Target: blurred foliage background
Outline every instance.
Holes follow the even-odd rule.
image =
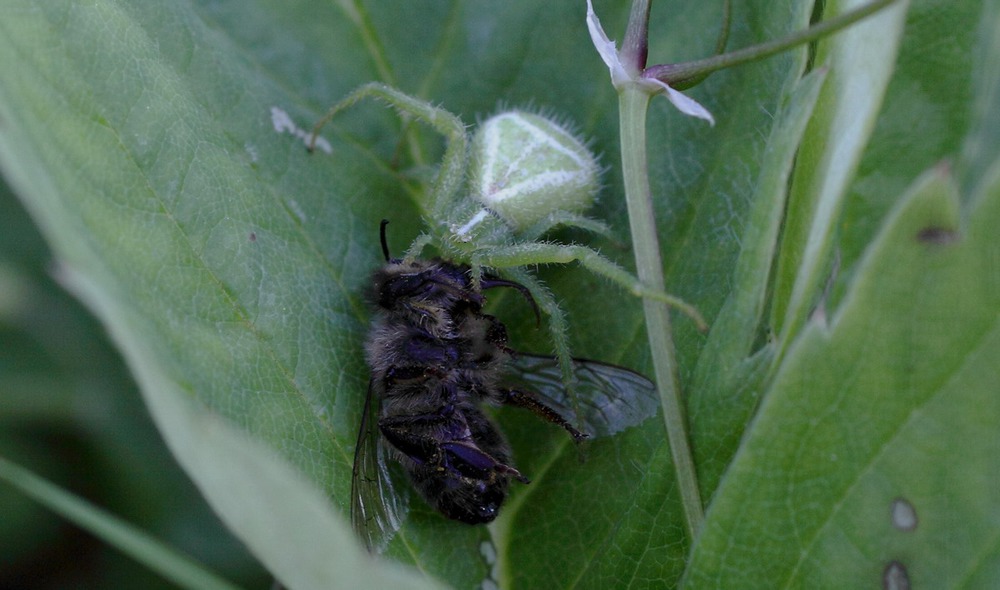
[[[94,316],[58,284],[58,269],[42,237],[6,183],[0,184],[0,396],[0,455],[105,508],[244,587],[268,588],[272,579],[221,524],[167,450],[151,420],[126,366]],[[175,588],[173,584],[3,483],[0,489],[0,589],[143,588]]]

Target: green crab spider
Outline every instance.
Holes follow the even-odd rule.
[[[539,239],[555,227],[572,227],[610,236],[610,229],[602,223],[556,205],[545,211],[546,204],[525,224],[519,227],[502,218],[495,209],[461,193],[469,179],[470,141],[465,124],[454,114],[383,84],[372,82],[359,87],[333,106],[314,126],[309,143],[310,152],[314,147],[320,130],[338,113],[364,99],[371,98],[383,101],[405,115],[427,124],[445,138],[445,149],[439,170],[426,197],[421,204],[428,229],[416,238],[405,254],[406,259],[418,259],[427,246],[434,246],[444,258],[469,264],[474,284],[478,284],[485,267],[523,285],[534,298],[540,310],[547,316],[553,348],[567,386],[571,388],[572,370],[565,314],[550,291],[525,267],[533,265],[579,263],[586,269],[615,283],[631,294],[665,302],[691,317],[701,330],[705,330],[705,322],[693,307],[680,299],[643,284],[633,275],[592,248],[576,244],[563,244]]]

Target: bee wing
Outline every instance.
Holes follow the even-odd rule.
[[[566,390],[558,360],[553,357],[517,353],[510,366],[510,375],[514,380],[524,384],[529,392],[538,396],[541,401],[571,422],[575,415],[580,428],[593,436],[609,436],[642,422],[655,415],[660,406],[660,401],[654,384],[642,375],[621,367],[601,362],[581,359],[573,359],[573,389],[576,399],[572,399]]]
[[[355,452],[352,476],[351,507],[352,526],[371,552],[381,552],[401,525],[407,510],[406,499],[396,492],[389,466],[387,445],[382,439],[378,426],[381,397],[377,380],[373,378],[370,382],[363,411]]]

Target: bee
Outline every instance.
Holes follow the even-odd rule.
[[[527,485],[530,480],[515,467],[510,446],[496,423],[483,411],[483,406],[510,405],[528,409],[543,419],[563,428],[574,441],[613,434],[654,415],[659,405],[654,385],[639,374],[613,365],[573,358],[574,400],[567,395],[559,360],[555,358],[518,353],[508,347],[508,333],[502,321],[484,312],[486,290],[505,288],[518,290],[539,315],[532,293],[519,283],[484,273],[474,282],[469,266],[441,260],[391,259],[383,219],[379,234],[386,264],[373,274],[370,298],[377,311],[365,349],[372,375],[361,419],[353,466],[351,511],[353,527],[372,551],[380,551],[402,523],[406,508],[390,473],[390,462],[398,462],[424,500],[446,517],[469,524],[489,523],[497,517],[512,480]]]

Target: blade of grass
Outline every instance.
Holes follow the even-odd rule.
[[[18,465],[0,457],[0,478],[31,498],[98,537],[183,588],[207,590],[234,590],[238,588],[204,568],[197,562],[165,545],[141,530]]]

